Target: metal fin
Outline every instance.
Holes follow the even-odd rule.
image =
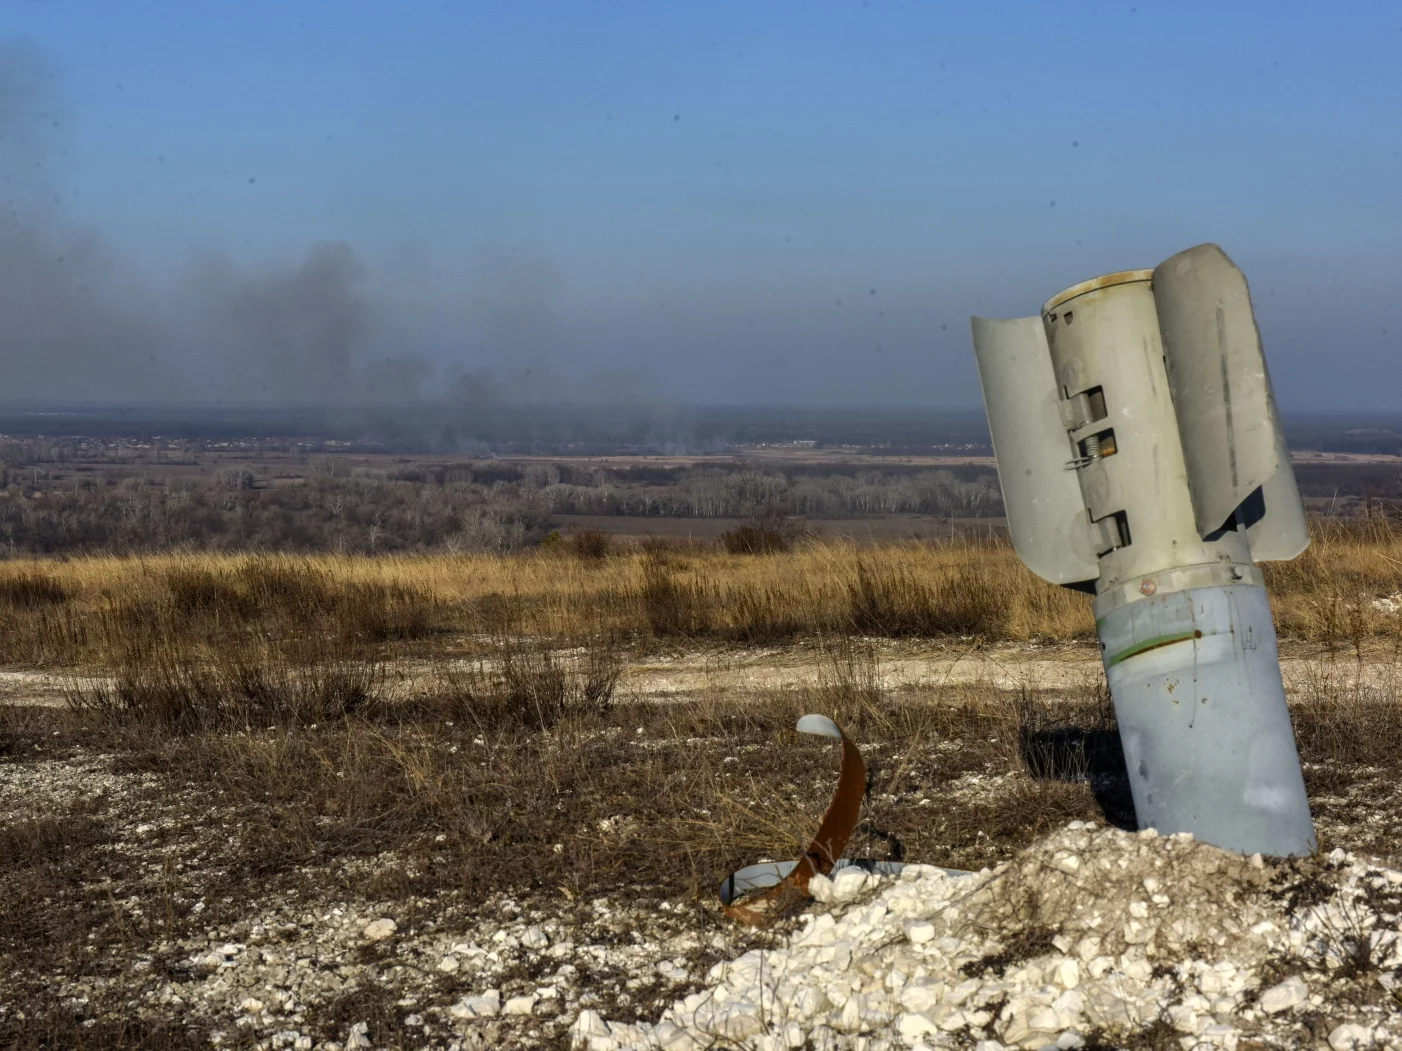
[[[1072,452],[1043,321],[1038,317],[1000,320],[972,317],[973,341],[1010,533],[1018,556],[1035,574],[1055,584],[1073,584],[1097,579],[1099,567],[1088,515],[1076,473],[1065,469]]]
[[[1153,290],[1174,408],[1179,427],[1197,529],[1203,538],[1227,525],[1243,502],[1274,475],[1280,465],[1278,434],[1279,428],[1246,278],[1217,244],[1203,244],[1169,258],[1153,271]]]

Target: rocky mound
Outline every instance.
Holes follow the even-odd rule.
[[[722,1047],[775,1051],[803,1048],[1068,1048],[1329,1047],[1335,1049],[1402,1046],[1402,871],[1381,868],[1342,852],[1284,863],[1240,857],[1182,836],[1131,833],[1075,822],[994,870],[958,876],[914,865],[892,880],[850,870],[811,887],[818,904],[781,948],[751,952],[711,969],[707,988],[673,1004],[656,1024],[611,1023],[594,1011],[583,1010],[571,1030],[575,1046],[593,1051],[638,1048],[686,1051]]]

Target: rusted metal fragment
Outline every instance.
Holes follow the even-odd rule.
[[[731,874],[721,885],[720,894],[725,913],[734,920],[751,925],[758,925],[807,900],[809,882],[814,874],[831,874],[857,825],[866,788],[867,768],[860,751],[830,718],[810,713],[799,720],[796,727],[799,732],[834,738],[842,743],[842,756],[837,787],[818,830],[803,856],[794,862],[768,863],[750,866]]]
[[[775,887],[800,864],[794,860],[783,862],[761,863],[742,868],[733,873],[722,883],[720,896],[723,903],[728,906],[745,896],[766,888]],[[891,861],[877,861],[866,859],[839,859],[826,875],[833,875],[848,869],[855,869],[883,876],[897,876],[906,868],[906,863]],[[962,874],[962,870],[946,869],[942,871],[954,874]],[[756,904],[755,900],[745,901],[743,909]],[[731,910],[727,909],[727,914],[739,919]],[[773,915],[773,910],[766,909],[765,915]]]

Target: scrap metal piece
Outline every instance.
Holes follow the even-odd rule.
[[[799,719],[796,726],[798,732],[834,738],[842,743],[842,757],[836,789],[818,830],[802,857],[795,861],[752,865],[734,872],[721,883],[720,895],[726,915],[740,922],[756,926],[807,898],[809,882],[814,874],[828,875],[838,867],[838,861],[858,823],[861,805],[866,791],[867,767],[859,749],[830,718],[810,713]]]
[[[1279,467],[1259,490],[1260,508],[1252,508],[1253,500],[1249,497],[1243,508],[1252,510],[1245,516],[1252,561],[1257,562],[1293,559],[1305,550],[1309,543],[1308,525],[1282,430],[1278,426],[1277,436]]]

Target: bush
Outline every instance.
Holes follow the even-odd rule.
[[[722,534],[720,538],[721,544],[727,553],[741,555],[760,555],[788,551],[791,545],[789,538],[782,530],[770,526],[751,524],[744,524]]]
[[[564,545],[569,552],[582,561],[587,562],[602,561],[612,553],[612,538],[604,531],[593,529],[584,529],[571,534],[564,540]]]
[[[133,649],[108,684],[74,679],[65,692],[71,706],[106,718],[120,725],[134,724],[152,730],[176,734],[204,733],[255,728],[322,723],[367,713],[382,701],[383,668],[375,661],[327,659],[296,665],[281,654],[237,648],[217,649],[202,660],[189,650],[167,647],[159,650]]]
[[[59,581],[49,574],[31,571],[0,579],[0,604],[23,610],[35,610],[64,603],[69,596]]]
[[[585,719],[603,714],[609,709],[622,666],[621,656],[608,642],[592,641],[573,657],[565,656],[543,644],[509,638],[498,644],[495,654],[465,666],[445,666],[440,669],[430,704],[454,719],[487,731],[511,726],[531,730],[548,729],[567,719]]]

